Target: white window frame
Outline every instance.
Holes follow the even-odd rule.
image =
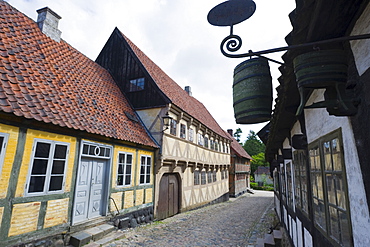
[[[3,143],[1,147],[0,148],[0,174],[1,174],[4,162],[6,151],[8,141],[9,137],[9,134],[5,133],[0,133],[0,137],[3,137]]]
[[[117,161],[117,171],[116,186],[119,187],[128,187],[132,185],[133,175],[132,177],[133,171],[133,163],[134,155],[133,153],[125,152],[118,152]],[[130,155],[131,155],[131,170],[130,174],[127,173],[127,156]],[[120,159],[120,155],[124,155],[124,163],[122,164],[123,166],[123,173],[121,174],[119,173]],[[120,185],[118,184],[118,180],[120,175],[124,176],[123,177],[122,185]],[[126,176],[128,175],[130,175],[130,183],[128,184],[126,184]]]
[[[188,140],[191,142],[195,141],[194,140],[194,130],[191,128],[189,128],[188,131]]]
[[[146,184],[150,184],[151,179],[152,163],[152,156],[148,155],[141,155],[140,158],[140,169],[139,184],[142,185]],[[145,160],[145,164],[142,163],[142,159],[144,158]],[[140,182],[142,181],[142,176],[144,176],[144,182]],[[150,163],[148,165],[148,158],[150,159]],[[149,176],[149,181],[147,181],[148,179],[148,174]],[[149,173],[148,170],[148,166],[149,168]]]
[[[57,194],[64,193],[66,176],[68,165],[70,147],[70,143],[63,142],[50,140],[42,139],[35,138],[33,144],[31,158],[29,168],[25,190],[25,195],[28,196],[37,196],[42,195]],[[42,192],[28,192],[31,180],[32,175],[32,171],[34,163],[36,151],[36,147],[38,143],[47,143],[51,145],[50,147],[48,160],[46,172],[45,177],[44,187]],[[49,190],[50,181],[52,176],[51,175],[52,170],[53,160],[52,154],[54,154],[56,144],[57,145],[62,145],[67,146],[65,161],[63,177],[62,184],[62,186],[60,190],[50,191]]]
[[[185,139],[186,139],[186,125],[182,124],[180,124],[180,138]]]

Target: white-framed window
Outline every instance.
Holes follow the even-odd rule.
[[[134,154],[130,153],[119,152],[118,157],[118,163],[117,182],[117,186],[127,186],[131,185],[132,177],[132,165],[133,155]]]
[[[39,195],[57,193],[63,193],[64,187],[69,149],[69,143],[60,142],[47,140],[35,139],[32,151],[31,163],[29,171],[28,180],[26,190],[26,195]]]
[[[194,130],[191,128],[189,128],[188,133],[188,137],[189,141],[193,142],[194,140]]]
[[[177,125],[177,121],[173,119],[171,119],[170,124],[170,134],[177,136],[176,135]]]
[[[138,79],[134,79],[130,80],[130,86],[129,90],[130,92],[139,91],[143,90],[145,85],[145,78],[136,78]]]
[[[1,173],[4,161],[5,154],[6,152],[6,148],[8,140],[9,134],[4,133],[0,133],[0,173]]]
[[[140,184],[148,184],[150,183],[151,169],[151,156],[143,155],[141,157],[141,161],[140,178]]]
[[[207,149],[209,146],[209,141],[208,137],[204,137],[204,145]]]
[[[186,137],[186,126],[183,124],[181,124],[180,127],[180,138],[181,138],[185,139]]]
[[[194,185],[199,185],[200,183],[200,171],[199,170],[195,170],[194,173]]]
[[[203,135],[199,133],[198,136],[198,144],[202,146],[204,146],[204,136]]]

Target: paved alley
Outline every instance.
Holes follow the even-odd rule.
[[[255,191],[255,194],[246,194],[236,199],[232,198],[227,202],[212,205],[195,210],[179,214],[161,221],[158,221],[146,226],[126,230],[125,237],[105,245],[107,247],[130,246],[249,246],[254,246],[257,237],[261,237],[268,232],[268,228],[272,226],[274,218],[273,203],[273,192],[261,191]]]

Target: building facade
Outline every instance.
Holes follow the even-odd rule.
[[[52,241],[67,245],[66,236],[73,233],[73,229],[86,227],[99,221],[107,221],[116,216],[146,210],[153,220],[154,176],[154,163],[158,146],[138,117],[108,71],[76,50],[60,38],[60,32],[57,28],[59,16],[48,8],[39,10],[38,24],[4,1],[0,1],[0,71],[1,75],[0,82],[0,246],[10,246],[31,243],[37,240],[52,237]],[[53,23],[57,25],[47,29],[48,24]],[[45,23],[45,18],[53,20]]]
[[[233,137],[233,130],[228,128],[227,132],[232,139],[231,146],[231,165],[229,169],[229,194],[233,197],[237,197],[245,193],[250,186],[250,163],[252,158],[250,156],[244,149],[240,143]]]
[[[157,218],[162,219],[180,212],[204,205],[216,201],[223,201],[228,199],[228,181],[225,175],[228,171],[230,160],[230,139],[220,127],[202,103],[192,96],[190,88],[183,89],[166,74],[152,61],[131,41],[117,29],[115,29],[96,61],[111,72],[115,78],[118,78],[118,84],[129,100],[149,131],[160,145],[160,150],[155,169],[156,178],[155,187],[159,189],[155,190],[155,210]],[[163,117],[167,118],[170,122],[164,126]]]
[[[275,203],[277,212],[294,246],[370,246],[370,222],[369,218],[370,192],[369,174],[370,170],[368,165],[369,157],[367,150],[370,138],[368,128],[370,117],[368,112],[369,90],[369,39],[351,41],[347,38],[339,41],[317,43],[310,47],[290,50],[283,55],[285,66],[280,67],[282,75],[279,79],[278,95],[273,116],[270,123],[266,148],[266,157],[270,163],[275,185]],[[296,9],[290,14],[293,30],[286,38],[288,45],[295,45],[363,34],[369,34],[370,6],[368,1],[300,1],[296,2]],[[300,73],[302,69],[306,72],[305,77]],[[258,133],[265,137],[267,133]]]

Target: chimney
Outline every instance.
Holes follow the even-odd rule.
[[[37,23],[42,32],[48,36],[49,37],[58,42],[60,42],[61,36],[61,32],[58,28],[58,23],[61,18],[61,17],[49,8],[45,7],[36,11],[38,14]]]
[[[228,129],[227,131],[232,137],[233,135],[233,129]]]
[[[191,87],[189,86],[185,86],[185,91],[190,95],[188,96],[192,96]]]

